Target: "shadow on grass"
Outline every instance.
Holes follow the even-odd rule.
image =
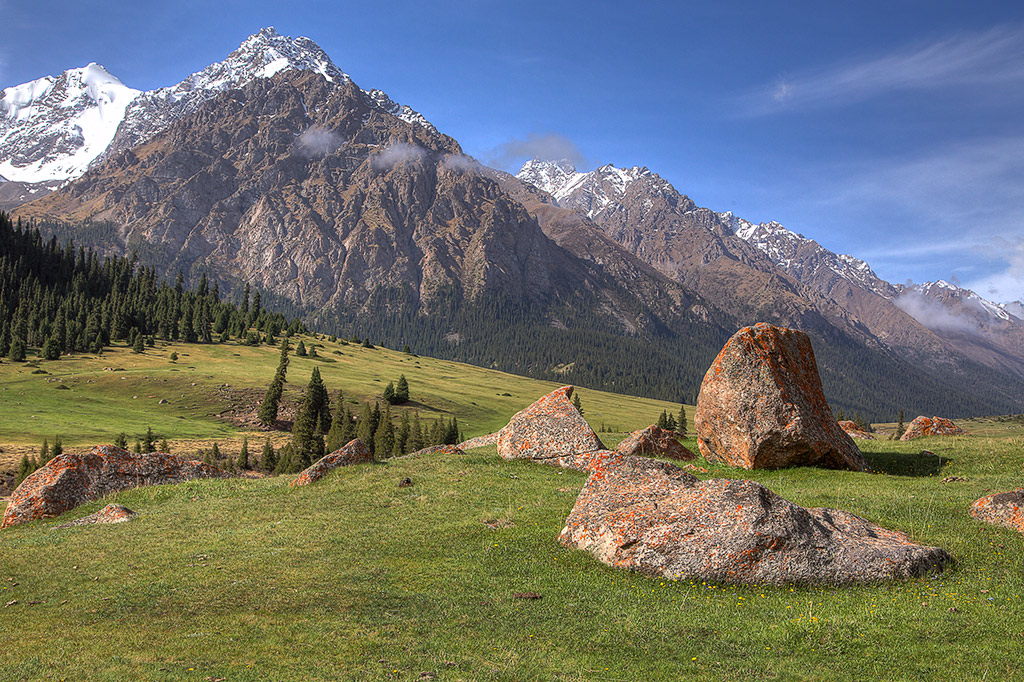
[[[937,474],[951,461],[949,458],[930,454],[890,452],[863,452],[864,458],[872,471],[897,476],[919,477]]]

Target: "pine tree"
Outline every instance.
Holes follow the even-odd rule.
[[[44,345],[42,355],[44,359],[52,361],[60,359],[61,351],[61,345],[55,334],[51,334]]]
[[[580,398],[578,393],[575,393],[572,400],[573,405],[580,414],[581,415],[585,413],[582,407]]]
[[[128,446],[127,439],[127,433],[122,432],[115,438],[114,445],[117,447],[126,450]]]
[[[387,405],[379,422],[374,437],[374,446],[373,450],[376,458],[381,459],[387,458],[391,455],[394,448],[395,438],[395,432],[391,417],[390,405]]]
[[[395,404],[403,404],[409,401],[410,397],[408,383],[403,373],[400,377],[395,388]]]
[[[674,431],[677,425],[674,415],[666,412],[666,423],[665,427],[667,430]]]
[[[219,465],[221,459],[221,455],[218,443],[214,441],[210,455],[214,465]]]
[[[134,448],[133,452],[137,454],[142,454],[143,451],[142,446],[141,440],[137,438],[135,442]]]
[[[383,400],[390,405],[392,404],[396,404],[395,390],[393,382],[389,382],[386,386],[383,392]]]
[[[423,429],[418,412],[414,412],[408,444],[408,452],[415,452],[425,447]]]
[[[166,438],[162,438],[160,446],[160,452],[167,454],[171,452]]]
[[[31,465],[28,455],[23,455],[22,459],[20,460],[18,469],[14,484],[15,488],[21,484],[33,471]]]
[[[59,435],[55,436],[55,437],[53,446],[51,450],[50,457],[51,460],[63,454],[63,446],[61,437]]]
[[[891,439],[894,440],[899,440],[905,432],[906,428],[904,424],[904,413],[902,409],[898,413],[898,422],[894,433]]]
[[[147,453],[156,452],[155,441],[155,436],[151,427],[147,427],[147,431],[143,441],[143,451]]]
[[[454,415],[446,428],[444,434],[442,444],[458,444],[460,435],[457,419]]]
[[[264,443],[260,458],[260,468],[264,471],[269,473],[274,472],[275,468],[277,465],[277,455],[268,435]]]
[[[132,351],[137,354],[140,354],[144,352],[144,342],[141,333],[136,333],[134,338],[132,342]]]
[[[27,350],[25,342],[22,338],[18,337],[13,339],[8,354],[8,358],[13,362],[25,362],[27,355]]]
[[[307,350],[304,341],[300,340],[298,345],[296,349],[296,355],[300,357],[307,357]]]
[[[396,456],[405,454],[410,451],[408,447],[411,431],[411,425],[408,412],[403,412],[397,432],[396,430],[394,453]]]
[[[289,346],[287,339],[283,339],[280,347],[279,364],[272,380],[266,392],[258,414],[258,421],[265,427],[272,427],[276,421],[283,393],[289,362],[288,354]]]
[[[681,405],[676,429],[677,432],[680,436],[685,438],[687,435],[687,418],[685,409],[685,405]]]
[[[291,465],[301,465],[300,469],[308,466],[324,456],[324,442],[319,430],[319,415],[311,397],[311,391],[307,390],[296,417],[292,431],[292,453],[294,460]]]
[[[373,438],[375,433],[376,427],[372,417],[372,412],[369,403],[363,405],[362,413],[357,423],[357,436],[373,453]]]
[[[660,428],[667,428],[668,418],[667,411],[663,410],[663,412],[659,416],[656,425]]]
[[[434,419],[429,431],[428,442],[427,447],[431,446],[444,444],[446,433],[446,426],[443,422],[443,418]]]
[[[238,465],[242,470],[246,470],[250,469],[248,446],[248,438],[244,436],[238,460]]]
[[[51,459],[49,444],[45,438],[39,453],[38,460],[41,464],[45,464]]]
[[[311,408],[316,419],[317,430],[319,434],[326,434],[330,428],[331,418],[329,396],[326,388],[322,380],[318,366],[313,368],[310,381],[307,387],[307,394],[310,398],[311,404]]]
[[[337,450],[348,442],[343,440],[345,436],[346,426],[348,419],[347,409],[344,404],[343,395],[340,390],[336,398],[334,414],[332,416],[331,424],[326,436],[325,451],[329,453]]]

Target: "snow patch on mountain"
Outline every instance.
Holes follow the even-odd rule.
[[[93,159],[110,144],[127,108],[141,92],[125,85],[100,65],[92,63],[84,67],[67,70],[57,77],[49,76],[3,90],[0,100],[0,173],[9,180],[32,183],[66,179],[82,174]]]
[[[573,208],[580,209],[591,219],[603,212],[619,206],[619,202],[633,184],[643,177],[656,177],[645,167],[618,168],[611,164],[607,164],[587,173],[579,172],[569,160],[550,161],[534,159],[529,161],[521,168],[516,177],[551,194],[560,205],[564,205],[571,197],[575,205]]]

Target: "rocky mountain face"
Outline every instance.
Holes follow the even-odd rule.
[[[823,338],[842,338],[877,349],[901,359],[938,370],[945,376],[978,375],[978,364],[997,374],[1008,370],[1024,378],[1024,333],[1005,309],[969,296],[969,307],[988,321],[977,320],[974,334],[952,333],[932,315],[916,314],[919,308],[908,301],[916,294],[878,278],[868,264],[851,256],[836,254],[776,223],[753,224],[729,213],[719,213],[700,207],[648,168],[619,169],[607,164],[588,173],[577,172],[571,163],[533,160],[524,165],[516,177],[533,185],[557,204],[589,219],[618,244],[745,323],[767,320],[804,330]],[[923,292],[933,307],[948,307],[954,303]]]
[[[8,187],[0,190],[0,207],[11,207],[35,198],[67,180],[81,176],[91,165],[101,163],[115,153],[144,143],[176,121],[194,114],[202,104],[226,91],[284,71],[306,71],[320,74],[330,82],[350,82],[350,77],[335,66],[325,52],[312,39],[283,37],[270,26],[249,37],[229,57],[185,78],[176,85],[145,92],[126,87],[101,66],[94,64],[6,89],[0,99],[0,172],[7,180],[29,183],[29,187]],[[377,105],[404,120],[434,129],[424,117],[407,106],[397,104],[378,89],[367,93]]]

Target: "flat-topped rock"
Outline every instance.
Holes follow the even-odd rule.
[[[854,442],[838,425],[825,399],[810,339],[805,333],[763,323],[739,330],[725,345],[704,377],[697,402],[695,425],[699,449],[706,459],[748,469],[812,465],[861,471],[866,469],[866,463]]]
[[[926,436],[949,436],[966,435],[966,432],[949,419],[934,416],[930,418],[923,416],[917,416],[908,426],[905,432],[899,440],[906,441]]]
[[[197,460],[191,460],[164,453],[133,453],[112,445],[96,446],[86,454],[68,453],[58,456],[26,478],[13,493],[6,509],[1,527],[7,527],[37,519],[57,516],[85,502],[101,498],[113,492],[150,485],[176,483],[201,478],[221,478],[231,476],[222,470]]]
[[[1002,526],[1024,533],[1024,488],[1018,488],[1008,492],[992,494],[978,499],[972,504],[970,512],[973,517],[984,522]]]
[[[120,504],[111,504],[94,513],[73,521],[59,525],[57,528],[61,529],[84,525],[101,524],[113,524],[126,522],[136,517],[137,513]]]
[[[500,456],[506,459],[531,459],[539,461],[564,457],[606,449],[600,439],[580,413],[571,403],[573,386],[565,386],[546,395],[513,416],[508,423],[498,434],[497,449]]]
[[[848,420],[841,420],[836,423],[853,439],[876,440],[875,435],[860,428],[854,421]]]
[[[680,443],[675,432],[652,425],[643,429],[632,432],[617,445],[615,451],[627,456],[662,456],[678,460],[694,460],[697,456]]]
[[[337,450],[323,457],[304,470],[289,484],[293,487],[308,485],[317,481],[335,469],[345,466],[372,461],[373,456],[369,449],[360,439],[356,438]]]
[[[942,569],[951,559],[943,549],[916,545],[905,534],[885,529],[847,512],[829,509],[806,509],[786,500],[754,481],[719,479],[702,481],[669,462],[637,457],[622,457],[594,465],[559,538],[563,545],[586,550],[608,565],[672,579],[689,579],[730,583],[812,584],[841,585],[915,576]]]

